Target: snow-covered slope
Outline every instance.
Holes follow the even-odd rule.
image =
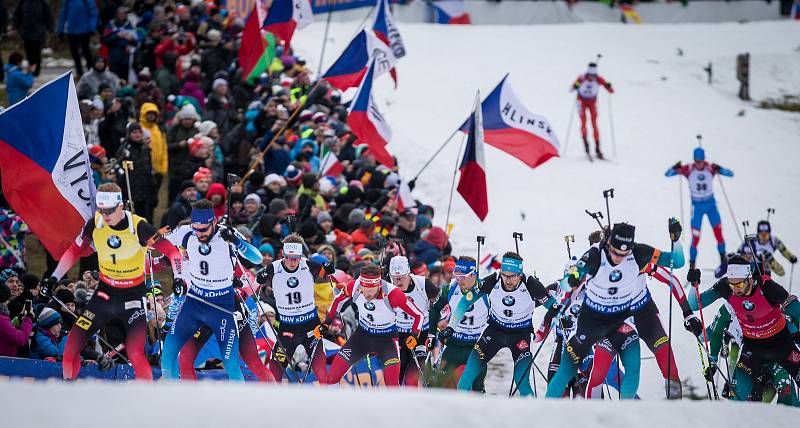
[[[398,63],[399,86],[395,91],[388,76],[377,83],[375,96],[393,128],[394,138],[388,148],[398,156],[404,177],[409,180],[433,152],[466,118],[477,90],[486,95],[508,71],[517,96],[534,112],[548,116],[563,145],[573,103],[570,85],[597,53],[601,53],[600,74],[613,83],[617,93],[611,97],[617,145],[615,162],[589,162],[583,157],[576,114],[566,154],[534,170],[493,147],[486,148],[490,210],[487,220],[481,224],[457,193],[454,197],[451,218],[455,253],[475,254],[475,235],[487,235],[485,252],[497,253],[513,248],[512,231],[524,232],[521,250],[529,270],[535,270],[545,282],[559,276],[566,257],[564,235],[575,234],[574,253],[586,249],[586,235],[597,227],[583,210],[605,211],[601,190],[612,187],[617,190],[611,204],[612,221],[627,221],[637,226],[637,240],[668,250],[667,217],[682,216],[686,231],[684,243],[688,253],[689,204],[686,182],[662,176],[665,170],[679,160],[690,162],[696,134],[703,134],[708,159],[732,169],[737,176],[724,182],[738,221],[762,219],[768,206],[776,209],[772,228],[789,246],[800,250],[800,230],[797,223],[800,147],[800,115],[762,109],[738,99],[735,63],[737,53],[751,53],[751,96],[756,100],[800,91],[800,26],[790,21],[741,24],[661,25],[630,26],[607,24],[529,26],[438,26],[422,24],[400,24],[408,55]],[[443,227],[453,169],[461,139],[456,137],[419,179],[414,196],[437,207],[435,223]],[[684,329],[677,305],[674,314],[675,343],[681,377],[700,385],[698,348]],[[312,65],[317,63],[325,24],[317,23],[297,35],[294,45]],[[356,22],[332,24],[323,70],[334,61],[356,30]],[[663,387],[653,360],[644,361],[641,392],[644,398],[663,397]],[[601,93],[599,103],[602,145],[608,157],[613,155],[608,94]],[[719,261],[711,228],[704,223],[698,264],[714,268]],[[729,250],[741,243],[718,183],[714,183]],[[668,299],[667,288],[657,283],[652,286],[666,324]],[[703,67],[712,61],[715,81],[709,86]],[[507,391],[507,378],[495,379],[494,392]],[[684,215],[680,213],[679,186],[684,186]],[[543,368],[548,357],[546,349],[536,361]],[[709,321],[716,312],[716,306],[705,311]],[[788,286],[788,278],[777,279]]]
[[[667,402],[575,402],[564,400],[512,400],[445,391],[323,390],[317,388],[260,386],[205,383],[188,387],[184,385],[102,384],[81,383],[74,385],[62,384],[40,385],[24,384],[4,385],[0,392],[3,427],[113,427],[117,428],[166,427],[324,427],[328,428],[441,427],[523,427],[552,428],[569,426],[584,427],[650,427],[655,428],[698,427],[751,428],[755,426],[784,427],[795,426],[800,412],[786,407],[769,407],[751,403]]]

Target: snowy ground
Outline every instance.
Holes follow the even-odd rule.
[[[548,116],[563,145],[573,103],[568,87],[596,54],[602,52],[599,71],[617,89],[612,98],[617,150],[615,162],[587,162],[583,156],[576,114],[566,155],[533,170],[495,148],[486,147],[490,212],[485,222],[481,224],[457,193],[454,197],[451,218],[455,253],[475,254],[475,235],[487,235],[485,251],[496,253],[513,248],[512,231],[524,232],[521,250],[529,270],[535,270],[544,281],[552,281],[561,272],[566,256],[564,235],[575,234],[574,253],[586,249],[586,235],[597,227],[583,210],[606,212],[601,190],[616,188],[611,208],[612,221],[627,221],[637,226],[637,240],[668,250],[667,217],[682,216],[687,232],[690,213],[686,183],[662,175],[676,161],[690,162],[696,134],[703,134],[708,159],[732,169],[737,175],[724,183],[739,222],[749,219],[753,225],[766,214],[766,207],[774,207],[773,229],[789,247],[800,251],[800,229],[794,219],[800,204],[796,191],[800,178],[796,165],[800,158],[800,115],[758,108],[755,102],[740,102],[735,71],[736,54],[751,53],[751,95],[754,100],[800,92],[800,26],[790,21],[741,24],[657,25],[628,26],[611,24],[467,27],[400,24],[408,55],[398,63],[399,86],[395,91],[387,77],[378,82],[375,95],[395,134],[389,149],[398,156],[404,177],[409,180],[433,152],[468,115],[476,89],[487,95],[507,71],[516,93],[531,111]],[[443,226],[453,168],[461,137],[455,138],[419,179],[414,196],[437,207],[436,224]],[[683,328],[677,304],[674,313],[675,345],[681,377],[701,386],[698,349]],[[297,34],[294,45],[312,66],[317,63],[324,26],[321,22]],[[357,22],[332,24],[322,72],[348,43]],[[664,390],[654,360],[643,361],[641,395],[646,399],[662,398]],[[714,268],[719,261],[710,227],[706,221],[700,246],[699,265]],[[729,250],[741,243],[718,183],[714,182]],[[602,92],[599,102],[601,135],[606,156],[614,155],[609,122],[609,96]],[[510,354],[501,354],[503,369],[490,374],[489,391],[507,394]],[[668,302],[667,288],[655,283],[652,288],[666,323]],[[715,81],[709,86],[703,67],[712,61]],[[546,345],[536,362],[544,369],[550,348]],[[684,214],[680,213],[679,186],[683,186]],[[705,310],[707,320],[715,315],[717,306]],[[788,287],[788,278],[777,279]],[[688,236],[683,240],[688,253]]]
[[[772,228],[791,247],[800,252],[800,230],[795,219],[800,203],[796,190],[800,177],[795,165],[800,158],[800,115],[766,110],[736,99],[735,54],[751,52],[751,94],[755,100],[800,91],[800,26],[791,22],[740,24],[627,26],[610,24],[553,25],[536,27],[470,27],[400,24],[409,55],[398,64],[399,88],[395,91],[386,77],[378,83],[375,95],[396,136],[389,147],[399,157],[405,179],[411,178],[435,149],[467,117],[476,89],[486,95],[507,71],[519,98],[534,112],[546,115],[563,141],[573,102],[568,88],[598,51],[603,54],[599,70],[618,90],[613,97],[617,150],[616,161],[588,163],[581,153],[576,117],[566,155],[534,170],[492,147],[486,147],[490,214],[482,225],[457,194],[454,198],[452,217],[455,253],[474,254],[476,234],[487,235],[485,251],[497,253],[512,248],[512,231],[525,233],[521,248],[529,269],[548,282],[560,274],[566,256],[563,236],[575,234],[574,252],[585,250],[587,234],[596,227],[583,210],[605,210],[600,190],[612,187],[617,191],[611,207],[612,220],[635,223],[638,240],[668,250],[667,217],[680,215],[678,178],[663,178],[663,172],[678,160],[689,162],[697,133],[703,133],[708,158],[737,172],[725,185],[739,220],[759,221],[768,206],[776,209]],[[218,426],[237,421],[314,426],[339,415],[347,419],[347,427],[405,425],[412,420],[428,426],[486,426],[487,417],[497,426],[557,426],[565,416],[575,425],[722,426],[795,426],[799,414],[794,410],[749,404],[664,402],[661,376],[653,360],[643,360],[641,403],[580,403],[580,412],[571,411],[575,402],[530,402],[493,397],[479,398],[447,392],[332,392],[293,388],[209,384],[180,388],[176,386],[104,385],[95,386],[0,384],[0,412],[8,426],[76,426],[99,425],[130,426],[176,420],[186,426]],[[460,140],[454,140],[420,178],[414,196],[437,207],[436,224],[443,226],[453,168]],[[682,330],[680,312],[675,308],[674,341],[681,377],[701,387],[698,349],[689,335]],[[293,43],[315,70],[325,23],[317,23],[299,33]],[[507,395],[511,357],[504,351],[492,364],[487,385],[490,394]],[[357,29],[354,23],[332,24],[324,66],[332,63]],[[713,268],[718,261],[711,228],[704,223],[700,265]],[[719,205],[729,249],[739,244],[735,227],[716,181]],[[605,152],[612,156],[608,95],[603,93],[599,104]],[[654,283],[652,289],[666,324],[668,297],[666,288]],[[713,61],[715,73],[713,85],[708,85],[702,67]],[[549,351],[547,344],[536,362],[545,369]],[[688,193],[684,191],[684,224],[688,223]],[[712,319],[717,307],[706,309],[706,320]],[[131,414],[123,416],[118,410],[123,402]],[[541,378],[537,381],[540,393],[545,389]]]
[[[639,401],[635,402],[580,402],[580,412],[575,411],[576,402],[563,400],[531,401],[434,391],[321,390],[317,388],[283,387],[205,383],[188,388],[175,385],[107,384],[54,384],[43,386],[19,384],[0,389],[0,405],[4,427],[112,427],[119,428],[150,426],[209,427],[341,427],[352,428],[403,427],[534,427],[551,428],[568,426],[591,427],[597,426],[612,427],[646,426],[651,428],[700,427],[751,428],[755,426],[784,427],[796,426],[800,411],[784,407],[770,407],[752,403]],[[43,394],[50,398],[43,402]]]

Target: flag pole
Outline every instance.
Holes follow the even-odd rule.
[[[461,159],[461,151],[463,150],[464,142],[468,137],[468,133],[465,133],[461,141],[457,155],[452,178],[448,206],[447,210],[445,228],[448,232],[448,237],[451,230],[449,220],[452,202],[455,184],[455,178],[459,168],[459,164]],[[476,93],[476,98],[474,106],[471,115],[474,115],[476,110],[480,107],[480,94],[478,90]],[[475,126],[475,123],[473,122],[472,126]]]
[[[444,142],[435,152],[417,173],[409,182],[414,182],[438,155],[449,143],[461,129],[456,129]]]
[[[329,29],[331,21],[333,9],[334,0],[329,0],[327,16],[322,46],[319,60],[318,64],[317,75],[318,78],[321,74],[321,70],[326,48],[327,43],[328,39]]]

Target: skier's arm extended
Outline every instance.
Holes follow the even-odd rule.
[[[411,317],[413,318],[412,330],[412,334],[419,334],[421,330],[423,320],[424,320],[423,314],[414,303],[409,300],[402,290],[396,288],[387,295],[390,306],[394,309],[399,308]]]
[[[793,264],[797,262],[797,258],[785,245],[779,238],[775,237],[775,241],[776,247],[781,253],[789,262]]]
[[[795,331],[800,330],[800,303],[796,295],[790,295],[787,299],[784,305],[783,313],[790,318],[790,324],[794,327]]]
[[[529,276],[525,283],[526,288],[534,302],[536,306],[544,306],[549,309],[553,307],[557,303],[555,298],[550,295],[539,279],[533,276]]]
[[[721,306],[719,311],[712,323],[706,330],[710,344],[710,349],[709,353],[712,360],[717,361],[719,353],[723,343],[725,330],[726,331],[733,320],[725,305]]]
[[[717,164],[712,164],[712,171],[721,175],[728,177],[733,177],[734,175],[733,171],[732,171]]]
[[[686,317],[693,312],[688,303],[685,291],[681,283],[674,273],[670,274],[669,269],[662,266],[657,266],[655,270],[652,273],[652,277],[666,285],[671,287],[672,294],[678,302],[682,310],[683,316]]]
[[[668,169],[665,173],[665,177],[670,177],[678,175],[688,176],[689,170],[688,166],[683,165],[679,160],[677,163]]]
[[[718,299],[723,298],[730,294],[730,290],[727,284],[727,279],[723,278],[723,279],[714,284],[712,287],[704,291],[700,295],[700,301],[703,307],[706,307]],[[698,311],[698,300],[695,293],[689,293],[687,298],[690,308],[694,311]],[[726,294],[720,291],[724,288],[728,289]]]
[[[57,266],[51,275],[58,280],[62,278],[72,267],[79,258],[93,253],[91,237],[95,226],[94,218],[90,218],[82,230],[80,234],[61,257]]]
[[[258,249],[246,241],[244,237],[236,231],[234,231],[232,239],[224,238],[234,245],[237,253],[243,258],[256,265],[261,265],[262,257]]]
[[[356,280],[351,280],[344,288],[342,292],[334,298],[328,310],[328,318],[332,320],[334,319],[346,301],[350,299],[354,290]]]

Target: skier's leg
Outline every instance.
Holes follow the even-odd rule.
[[[485,330],[478,340],[473,349],[470,353],[466,363],[466,366],[457,384],[457,389],[462,390],[471,390],[474,382],[485,367],[489,360],[494,357],[502,345],[501,341],[502,333],[498,332],[494,327],[490,325]]]
[[[140,298],[139,302],[141,306],[139,309],[133,309],[123,312],[119,319],[126,320],[124,325],[126,338],[125,342],[127,355],[130,362],[134,369],[137,380],[142,380],[153,381],[152,370],[145,354],[145,342],[147,334],[147,324],[144,306],[144,300]],[[126,307],[128,307],[130,302],[126,302]]]
[[[63,352],[62,363],[62,375],[65,380],[76,380],[80,371],[80,352],[84,347],[88,338],[94,335],[107,322],[114,310],[113,306],[113,302],[104,300],[96,292],[80,316],[75,322],[67,338],[67,341]]]
[[[226,372],[230,381],[244,381],[244,377],[241,369],[239,357],[239,338],[237,321],[232,314],[225,313],[217,309],[213,309],[207,312],[205,318],[205,324],[216,326],[217,341],[222,361]],[[231,310],[233,307],[233,302],[231,302]],[[247,322],[243,320],[240,322]]]
[[[166,338],[162,355],[162,377],[165,379],[179,379],[179,372],[178,355],[180,350],[188,339],[193,336],[200,324],[200,320],[196,316],[197,312],[202,309],[198,307],[200,303],[191,298],[187,298],[176,317]]]
[[[591,116],[591,120],[593,131],[593,137],[595,141],[596,153],[600,156],[601,154],[599,138],[599,130],[597,124],[597,116],[596,101],[594,101],[589,104],[589,111]]]
[[[715,202],[709,208],[707,212],[708,217],[713,229],[714,234],[717,242],[717,249],[719,253],[724,257],[726,253],[726,247],[723,235],[720,215]]]
[[[320,383],[327,378],[327,371],[325,353],[324,347],[322,339],[319,339],[315,347],[315,340],[308,338],[302,343],[310,360],[311,368],[314,374]]]
[[[382,362],[384,382],[387,387],[399,387],[400,360],[398,338],[394,337],[390,338],[384,337],[373,337],[371,341],[380,362]]]
[[[179,371],[181,380],[198,380],[194,368],[195,362],[200,351],[211,336],[212,332],[210,328],[206,326],[201,326],[184,344],[179,353]]]
[[[602,398],[602,387],[614,356],[609,340],[605,338],[595,346],[594,353],[594,357],[588,383],[586,389],[586,398]]]
[[[640,310],[634,313],[634,318],[636,327],[641,338],[654,355],[665,380],[670,379],[670,397],[676,398],[681,396],[681,385],[674,354],[671,349],[670,341],[662,325],[655,302],[651,300]]]
[[[511,352],[514,363],[513,379],[519,386],[519,393],[521,397],[533,396],[533,390],[530,383],[530,373],[531,369],[536,370],[533,367],[532,355],[530,347],[530,334],[525,333],[512,336],[507,339],[507,344]],[[535,371],[533,376],[536,376]]]
[[[566,349],[563,350],[561,358],[561,362],[556,372],[548,384],[545,396],[547,398],[558,398],[562,397],[566,388],[568,383],[573,379],[577,371],[577,365],[576,365]]]
[[[252,331],[247,323],[240,331],[239,340],[239,353],[242,359],[247,365],[249,369],[253,372],[260,382],[274,383],[275,379],[260,358]]]
[[[557,335],[556,336],[554,344],[550,357],[548,368],[547,377],[547,381],[550,382],[558,369],[560,362],[562,352],[562,348],[563,340],[561,336]]]
[[[362,330],[357,329],[342,347],[335,357],[328,372],[324,382],[320,383],[331,384],[337,384],[353,364],[357,364],[367,353],[363,342],[365,334]]]
[[[732,382],[735,393],[735,399],[742,401],[747,401],[753,387],[753,383],[754,377],[760,372],[763,362],[760,350],[755,347],[746,340],[741,349],[739,359],[737,363]]]
[[[585,150],[587,154],[590,152],[587,137],[586,109],[588,108],[588,105],[582,101],[579,101],[579,105],[578,107],[581,124],[581,132],[582,138],[584,145]]]
[[[624,346],[620,356],[620,361],[624,367],[625,373],[621,382],[620,391],[622,399],[635,399],[637,395],[640,381],[641,352],[640,347],[640,343],[637,337],[637,339]]]
[[[692,215],[690,225],[691,225],[692,239],[690,249],[690,264],[694,266],[697,256],[698,250],[697,250],[701,234],[702,221],[704,213],[703,206],[698,202],[693,201],[691,205]]]

